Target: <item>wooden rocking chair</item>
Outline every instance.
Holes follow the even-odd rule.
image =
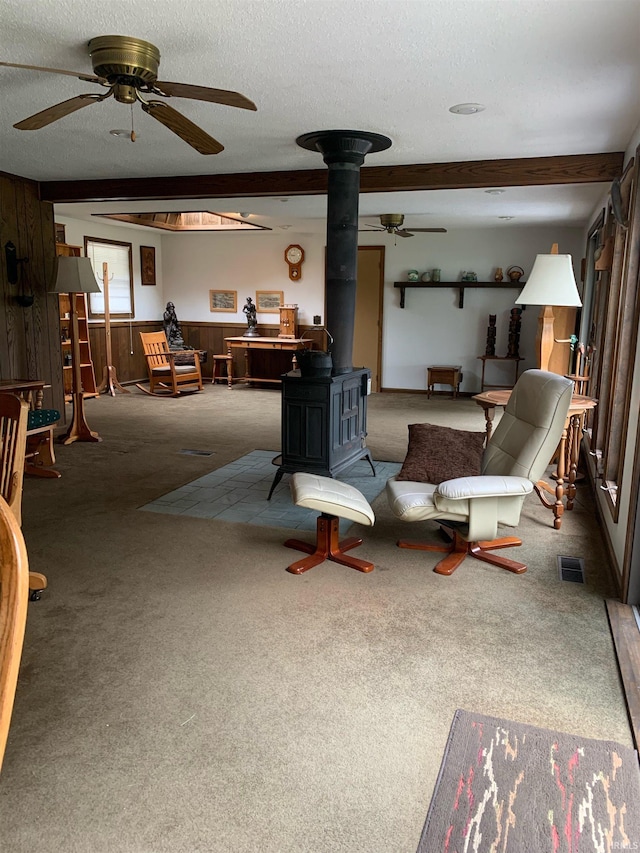
[[[203,390],[199,353],[195,350],[169,350],[167,339],[164,331],[145,333],[139,332],[147,365],[149,377],[149,388],[137,383],[137,387],[146,393],[156,396],[167,396],[178,397],[184,391],[199,391]],[[183,363],[185,356],[193,358],[193,363]]]

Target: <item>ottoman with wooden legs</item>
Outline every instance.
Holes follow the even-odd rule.
[[[286,570],[291,573],[300,574],[329,559],[362,572],[371,572],[374,567],[373,563],[349,556],[345,552],[362,544],[362,538],[351,537],[339,542],[339,519],[344,518],[370,527],[374,524],[375,518],[372,508],[359,490],[354,487],[339,480],[307,473],[297,472],[291,476],[290,486],[293,502],[298,506],[316,510],[321,513],[317,520],[317,535],[315,544],[311,544],[295,539],[288,539],[284,545],[311,555],[290,565]]]

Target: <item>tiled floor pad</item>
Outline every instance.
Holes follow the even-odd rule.
[[[289,476],[285,475],[268,502],[267,497],[277,469],[271,461],[277,456],[277,451],[255,450],[223,467],[213,471],[141,507],[143,511],[181,515],[256,525],[314,530],[316,525],[317,512],[295,506],[292,502],[289,486]],[[345,471],[338,479],[358,488],[370,502],[382,491],[388,478],[400,471],[401,463],[374,462],[376,473],[375,478],[367,461],[361,460]],[[341,519],[341,531],[345,532],[352,523]]]

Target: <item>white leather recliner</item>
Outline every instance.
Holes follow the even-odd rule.
[[[397,543],[399,547],[448,552],[447,556],[438,563],[433,571],[450,576],[468,554],[516,573],[526,572],[526,565],[492,554],[490,550],[523,544],[515,537],[497,538],[498,525],[517,526],[525,496],[530,493],[550,462],[562,436],[572,396],[573,383],[563,376],[539,370],[527,370],[519,379],[512,392],[502,417],[484,451],[481,475],[448,480],[437,485],[392,479],[387,482],[387,497],[393,513],[402,520],[411,522],[437,520],[450,541],[449,545],[414,543],[402,540]]]

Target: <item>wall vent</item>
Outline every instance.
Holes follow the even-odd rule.
[[[580,558],[559,555],[557,558],[560,579],[563,581],[585,584],[584,567],[584,561]]]

